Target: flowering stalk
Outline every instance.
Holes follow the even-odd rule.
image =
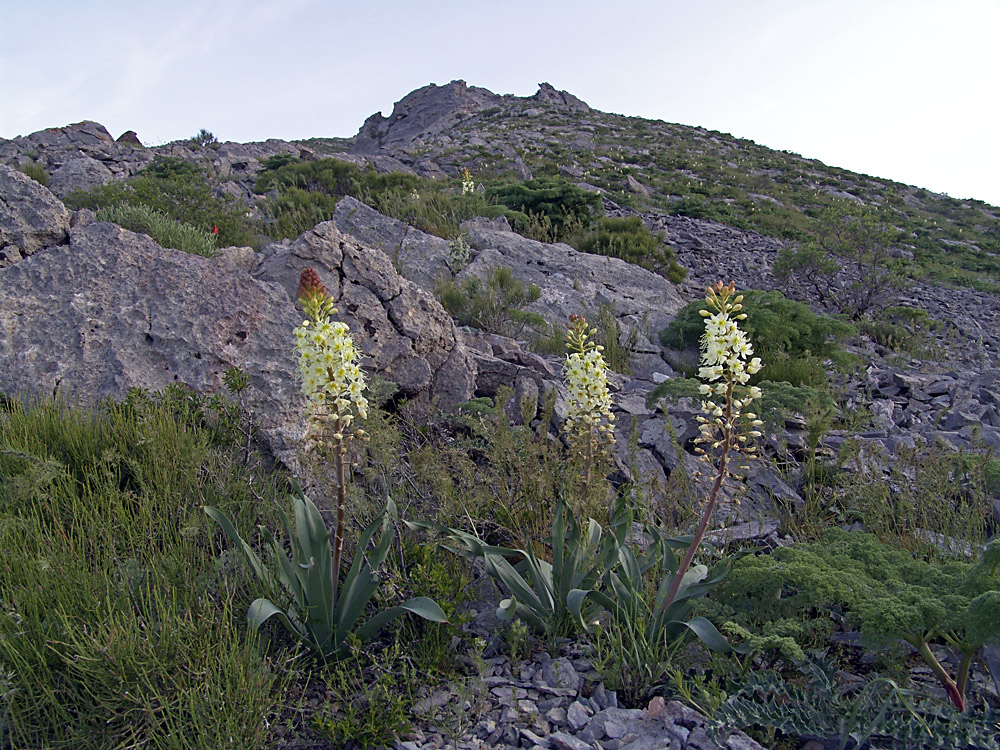
[[[589,329],[584,316],[571,315],[568,326],[566,346],[569,351],[564,366],[564,372],[568,393],[568,405],[566,421],[566,429],[570,447],[583,457],[584,465],[581,507],[585,507],[594,463],[607,448],[614,444],[614,416],[611,411],[611,398],[607,383],[606,368],[602,353],[603,347],[593,343],[589,338],[597,333],[596,329]]]
[[[330,322],[330,316],[338,312],[314,269],[307,268],[301,273],[298,297],[308,318],[294,332],[299,374],[307,401],[306,449],[332,454],[335,465],[337,482],[337,521],[334,537],[333,566],[334,576],[339,575],[343,546],[346,509],[346,485],[344,459],[349,441],[356,437],[365,437],[363,430],[353,428],[354,420],[367,418],[368,402],[364,395],[365,377],[358,364],[360,357],[345,322]],[[335,607],[337,591],[335,583],[333,593]]]
[[[473,193],[475,190],[475,183],[469,170],[467,168],[463,169],[462,182],[462,194],[464,195]]]
[[[668,606],[673,602],[683,579],[705,534],[714,511],[723,481],[730,472],[728,466],[731,451],[753,454],[755,446],[747,443],[747,437],[759,437],[761,422],[755,413],[743,411],[762,394],[757,386],[746,386],[751,376],[762,368],[760,358],[752,357],[753,349],[744,332],[738,326],[738,321],[746,320],[746,313],[741,313],[743,296],[735,296],[735,284],[723,285],[721,280],[707,290],[706,301],[710,309],[701,311],[701,315],[706,318],[705,331],[701,339],[701,365],[698,376],[704,381],[699,389],[703,398],[702,409],[708,416],[698,416],[700,434],[696,441],[696,452],[717,469],[707,504],[692,541],[672,581],[664,605]],[[750,426],[747,435],[739,434],[741,426]]]

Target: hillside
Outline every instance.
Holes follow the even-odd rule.
[[[600,112],[545,83],[533,97],[503,96],[458,82],[415,90],[347,138],[221,143],[209,132],[154,148],[88,120],[0,142],[0,544],[10,571],[0,582],[0,746],[177,747],[273,747],[292,750],[386,743],[400,750],[501,747],[738,750],[871,741],[870,747],[1000,747],[1000,579],[1000,209],[853,173],[703,129]],[[355,643],[321,621],[336,574],[316,573],[343,501],[352,571],[368,563],[351,545],[365,524],[375,568],[353,617],[399,601],[450,626],[406,620]],[[744,296],[718,368],[747,360],[726,389],[701,382],[701,346],[722,346],[705,325],[706,287],[723,280]],[[266,645],[251,632],[279,583],[239,550],[272,558],[305,542],[307,524],[315,545],[284,567]],[[355,391],[308,414],[300,392],[351,371]],[[338,330],[324,361],[347,349],[356,358],[303,379],[303,348],[327,346]],[[279,509],[301,485],[320,509],[296,508],[297,534],[284,539]],[[579,403],[600,404],[599,428],[580,427]],[[568,343],[596,369],[577,372],[567,359]]]
[[[841,200],[884,207],[888,218],[902,233],[901,247],[912,250],[922,272],[937,280],[996,283],[1000,276],[1000,209],[978,201],[963,201],[902,184],[850,172],[787,152],[769,149],[729,135],[705,129],[595,111],[567,92],[558,92],[545,83],[533,97],[498,96],[460,81],[418,89],[397,103],[388,119],[376,114],[369,118],[352,141],[315,139],[305,142],[319,152],[348,150],[352,153],[393,157],[423,176],[458,176],[464,167],[477,176],[510,176],[519,179],[543,175],[558,175],[602,189],[613,202],[642,210],[654,209],[677,215],[712,220],[786,240],[802,240],[815,230],[816,218],[823,209]]]

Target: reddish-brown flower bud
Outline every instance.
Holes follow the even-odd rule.
[[[321,281],[317,272],[311,267],[307,267],[301,272],[298,290],[298,299],[300,304],[305,308],[309,302],[319,303],[328,296],[327,290]]]
[[[317,272],[311,267],[307,267],[301,272],[298,292],[298,296],[301,297],[318,293],[325,295],[327,294],[325,287],[322,283]]]

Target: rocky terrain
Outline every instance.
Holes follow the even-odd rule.
[[[133,387],[157,389],[179,382],[206,394],[219,390],[225,370],[237,365],[250,376],[251,398],[265,442],[276,458],[298,471],[295,449],[301,429],[289,332],[299,321],[293,297],[303,267],[316,267],[366,356],[365,367],[394,382],[410,401],[447,411],[474,397],[494,396],[502,385],[515,389],[509,413],[519,419],[515,403],[557,391],[553,429],[563,418],[561,359],[532,352],[525,343],[457,326],[432,294],[437,280],[448,268],[449,242],[383,215],[349,195],[340,200],[332,217],[295,239],[225,249],[211,259],[162,248],[149,238],[67,209],[62,200],[74,191],[134,177],[158,156],[177,157],[207,168],[217,194],[239,200],[249,215],[264,215],[254,184],[263,160],[283,153],[308,160],[330,155],[386,173],[405,172],[433,178],[455,177],[463,168],[525,178],[553,171],[602,194],[607,216],[637,216],[672,247],[689,275],[680,285],[622,260],[578,252],[568,245],[537,242],[515,233],[505,219],[472,219],[461,226],[472,253],[458,280],[508,266],[516,277],[541,289],[530,309],[559,326],[572,313],[595,313],[599,305],[612,305],[622,329],[639,331],[631,376],[613,377],[618,436],[617,477],[649,487],[654,503],[676,469],[694,470],[695,404],[683,401],[667,408],[677,441],[665,434],[664,416],[645,402],[654,385],[677,376],[656,334],[713,281],[734,279],[740,288],[776,289],[772,265],[790,239],[768,229],[770,220],[734,217],[732,205],[720,201],[713,220],[671,211],[671,206],[692,196],[675,192],[675,186],[717,179],[716,154],[744,177],[733,201],[803,213],[783,187],[793,163],[801,191],[836,191],[857,201],[906,201],[916,216],[939,209],[942,197],[848,173],[706,131],[596,112],[574,96],[544,84],[532,98],[509,97],[456,82],[417,90],[398,102],[389,118],[372,114],[355,138],[197,147],[185,141],[146,149],[132,132],[115,140],[99,123],[85,122],[0,142],[0,395],[61,394],[76,399],[123,396]],[[1000,451],[1000,313],[994,293],[925,279],[911,282],[899,300],[939,321],[926,357],[916,359],[861,340],[855,352],[867,362],[857,377],[840,382],[842,403],[869,410],[873,418],[862,430],[827,432],[822,448],[831,455],[849,438],[883,450],[885,471],[897,450],[938,441],[957,450]],[[713,748],[695,714],[675,703],[627,712],[594,686],[584,660],[550,659],[514,667],[499,660],[485,676],[491,703],[461,747],[628,748]],[[721,517],[750,537],[766,537],[778,545],[777,511],[803,503],[790,471],[763,460],[748,467],[742,504],[726,504]],[[966,203],[953,211],[981,229],[962,247],[988,256],[999,209]],[[788,414],[783,432],[769,436],[770,455],[805,444],[803,419]],[[18,171],[34,164],[48,175],[47,187]],[[404,748],[439,746],[430,734],[401,743]],[[721,746],[734,750],[759,746],[736,735]],[[945,219],[933,241],[952,242]],[[1000,524],[1000,499],[993,499],[992,515]],[[425,700],[448,702],[455,696],[433,694]]]

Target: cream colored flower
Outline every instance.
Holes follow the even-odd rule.
[[[567,346],[570,350],[565,362],[563,371],[568,393],[566,428],[574,440],[594,441],[597,445],[609,442],[608,438],[613,432],[614,415],[611,410],[612,402],[607,383],[606,367],[601,348],[588,339],[596,331],[587,328],[586,320],[579,316],[571,316],[567,338]]]
[[[760,426],[760,421],[755,413],[740,414],[743,410],[762,395],[759,386],[747,386],[751,376],[762,369],[761,359],[753,356],[753,347],[745,332],[739,328],[738,321],[746,318],[745,313],[740,313],[742,296],[735,296],[735,285],[724,285],[720,282],[709,289],[705,300],[712,310],[701,312],[705,319],[705,331],[701,339],[701,364],[698,375],[705,383],[700,385],[699,392],[704,398],[702,409],[708,418],[700,418],[700,436],[696,442],[709,443],[714,450],[724,445],[750,452],[752,448],[744,445],[746,438],[734,434],[741,422],[752,428]],[[750,429],[747,434],[756,438],[760,434],[758,430]],[[708,454],[704,454],[705,460],[712,460]]]
[[[302,390],[307,400],[307,410],[310,425],[307,439],[311,443],[320,443],[319,435],[330,434],[338,442],[351,438],[348,429],[356,417],[362,419],[367,417],[368,402],[364,395],[365,377],[358,363],[359,355],[345,323],[330,321],[328,316],[337,312],[313,269],[305,269],[300,280],[299,300],[310,317],[294,330],[295,347]]]

